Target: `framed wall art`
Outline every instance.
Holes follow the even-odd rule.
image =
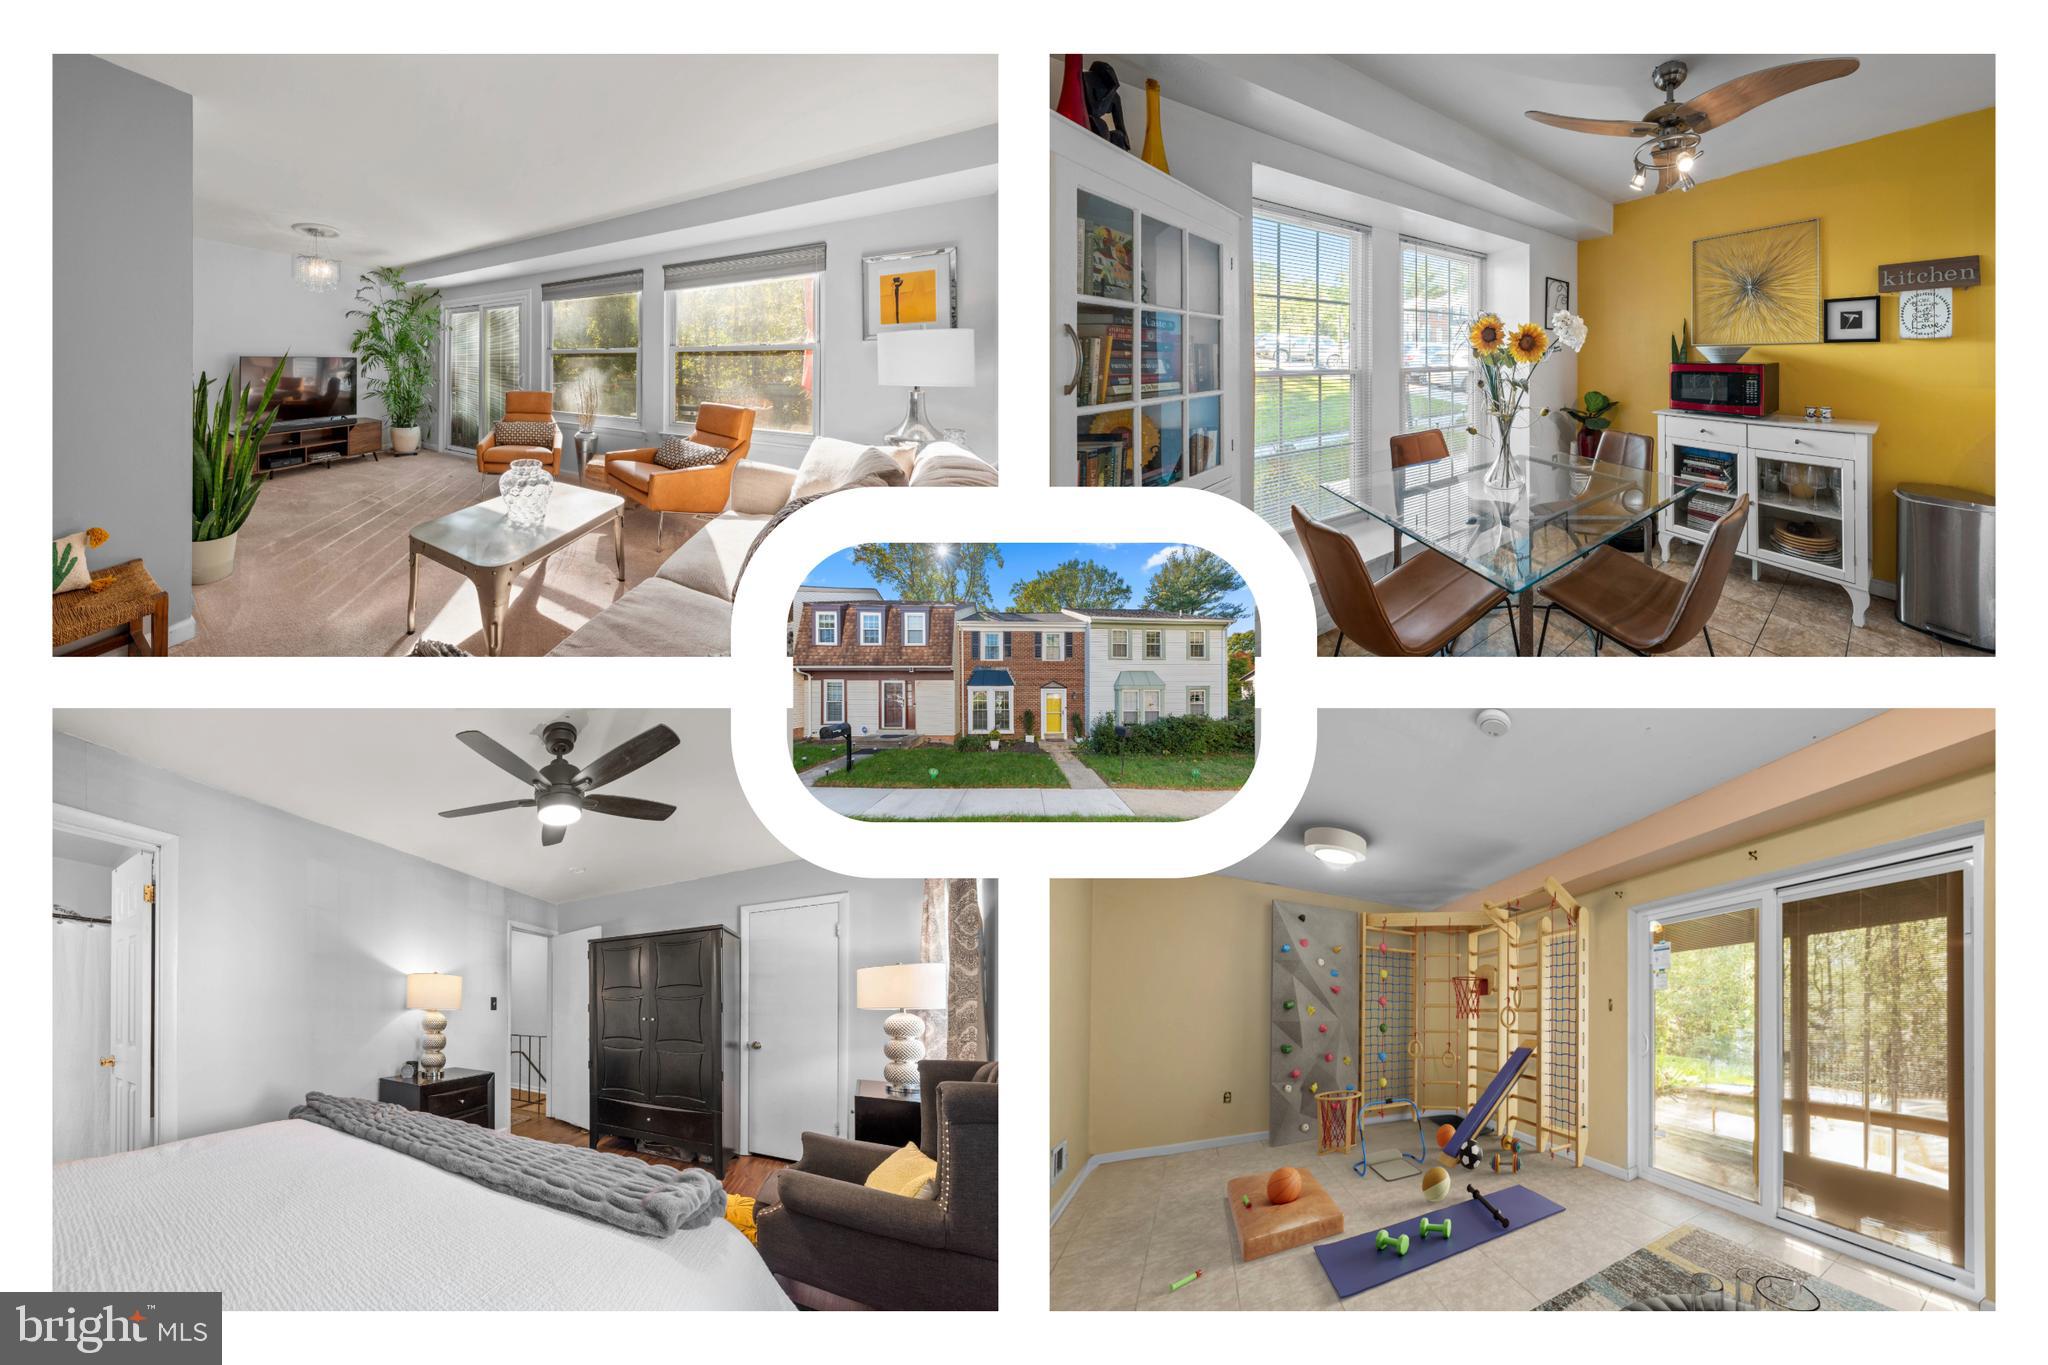
[[[862,338],[874,341],[882,331],[909,329],[951,328],[957,326],[957,248],[940,247],[862,257]]]
[[[1824,340],[1830,343],[1876,342],[1880,339],[1880,295],[1825,300],[1824,308]]]
[[[1818,218],[1695,240],[1693,247],[1692,296],[1692,341],[1695,346],[1734,345],[1750,346],[1817,343],[1823,340]]]

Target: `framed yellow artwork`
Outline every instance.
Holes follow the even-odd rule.
[[[957,293],[955,283],[956,248],[945,247],[863,257],[863,340],[874,340],[882,331],[927,328],[951,328],[957,326]]]
[[[1823,341],[1819,227],[1818,218],[1694,240],[1692,272],[1692,341],[1695,346],[1735,345],[1746,346],[1816,343]]]

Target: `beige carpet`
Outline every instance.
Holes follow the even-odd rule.
[[[235,572],[223,581],[195,588],[197,636],[172,652],[183,655],[403,655],[422,637],[445,641],[483,653],[479,600],[469,580],[429,560],[421,562],[417,636],[405,634],[408,534],[413,526],[496,495],[467,457],[428,452],[284,472],[269,479],[240,535]],[[610,533],[591,533],[517,579],[506,619],[504,654],[541,656],[659,567],[700,524],[672,514],[664,543],[657,548],[655,515],[629,504],[626,513],[627,583],[617,581]]]

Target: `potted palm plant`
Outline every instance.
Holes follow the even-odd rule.
[[[217,405],[208,401],[212,381],[203,371],[193,390],[192,428],[193,492],[192,581],[195,586],[216,581],[232,573],[239,530],[250,515],[263,483],[257,466],[259,449],[274,420],[273,400],[285,358],[280,358],[259,398],[252,402],[253,386],[244,384],[238,394],[229,380],[223,378]]]
[[[378,267],[361,276],[355,298],[360,306],[345,315],[360,322],[350,344],[363,366],[366,394],[382,401],[391,426],[391,448],[395,454],[413,454],[419,449],[422,417],[427,407],[432,380],[432,348],[440,326],[438,290],[407,284],[400,267]]]

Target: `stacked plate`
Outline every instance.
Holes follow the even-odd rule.
[[[1799,559],[1839,564],[1841,544],[1839,531],[1814,520],[1774,522],[1767,537],[1773,548]]]

